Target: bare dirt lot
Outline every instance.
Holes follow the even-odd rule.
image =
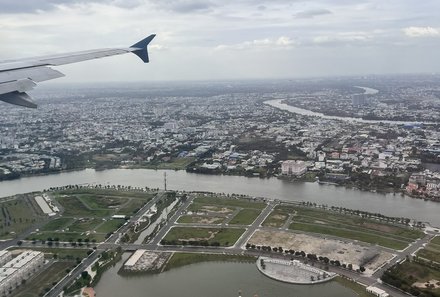
[[[342,263],[351,264],[356,268],[360,266],[365,266],[367,273],[371,273],[378,268],[385,262],[394,256],[388,252],[384,252],[375,247],[362,246],[346,240],[339,240],[322,237],[317,237],[309,235],[283,231],[273,231],[257,230],[249,241],[250,244],[271,246],[274,247],[281,247],[285,250],[290,249],[297,251],[301,251],[327,257],[332,260],[338,260]]]

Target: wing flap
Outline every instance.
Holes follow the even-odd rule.
[[[7,71],[0,71],[0,87],[2,84],[1,82],[9,82],[19,80],[25,78],[30,79],[35,82],[40,82],[53,79],[59,78],[65,75],[60,72],[48,67],[34,67],[36,68],[31,68],[19,69]]]

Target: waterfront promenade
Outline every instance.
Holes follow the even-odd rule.
[[[328,272],[324,270],[304,264],[297,260],[287,260],[264,257],[259,257],[256,264],[259,271],[268,277],[283,282],[295,284],[303,284],[307,285],[321,283],[328,281],[337,276],[337,274],[332,272]]]

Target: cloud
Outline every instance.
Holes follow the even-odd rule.
[[[371,41],[373,39],[373,35],[371,33],[363,32],[341,32],[334,35],[324,35],[318,36],[313,38],[313,43],[321,45],[333,45],[344,44],[363,43]]]
[[[403,29],[403,31],[406,36],[414,38],[415,37],[435,37],[440,36],[440,30],[429,26],[425,27],[416,27],[412,26],[414,27],[408,27]]]
[[[216,6],[213,2],[209,1],[197,0],[155,0],[151,1],[154,2],[158,8],[179,13],[188,13],[208,11],[212,9],[212,8]]]
[[[310,10],[306,10],[298,12],[293,15],[296,18],[313,18],[316,16],[318,16],[331,14],[333,13],[329,10],[325,9],[308,9]]]
[[[93,0],[89,1],[85,0],[18,0],[1,0],[0,7],[0,14],[28,13],[34,13],[44,11],[50,11],[55,9],[61,5],[91,4],[96,4],[94,3],[103,4],[124,8],[133,8],[138,6],[145,2],[141,0]]]
[[[282,36],[276,39],[268,39],[270,38],[263,39],[259,39],[251,41],[246,41],[241,43],[230,45],[220,45],[216,47],[216,50],[241,50],[264,49],[289,49],[293,47],[295,43],[290,37]]]

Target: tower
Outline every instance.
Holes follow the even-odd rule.
[[[166,172],[164,172],[164,190],[167,191],[167,179]]]

